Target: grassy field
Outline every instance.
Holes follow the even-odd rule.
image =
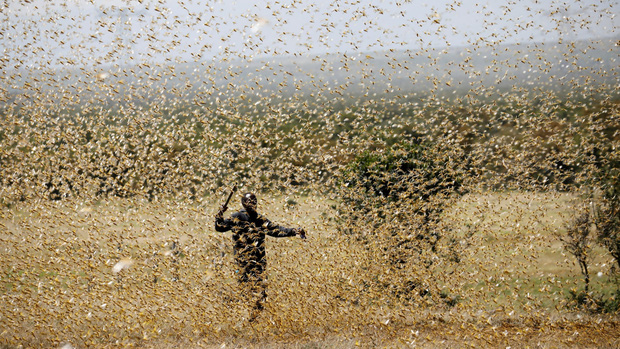
[[[435,277],[431,297],[418,297],[405,301],[367,286],[369,276],[390,278],[359,243],[336,232],[332,202],[320,197],[287,197],[266,195],[259,197],[259,211],[285,226],[304,226],[308,232],[308,240],[268,238],[268,299],[265,310],[255,322],[247,322],[248,310],[237,290],[230,233],[216,233],[213,228],[213,218],[220,196],[192,202],[159,201],[154,202],[138,199],[113,199],[97,201],[31,201],[0,210],[0,347],[23,347],[131,347],[160,348],[171,347],[289,347],[293,348],[364,347],[619,347],[620,322],[617,315],[596,314],[570,307],[568,291],[583,289],[583,279],[571,255],[565,253],[557,237],[580,199],[570,194],[514,192],[508,193],[469,193],[444,213],[444,226],[460,236],[464,251],[457,267]],[[592,289],[603,294],[614,289],[609,278],[611,261],[602,250],[593,249],[591,263]]]
[[[620,348],[620,266],[617,251],[620,199],[620,92],[618,64],[617,0],[570,8],[570,2],[477,2],[454,1],[421,7],[411,1],[361,2],[271,2],[265,6],[224,6],[221,0],[198,6],[198,1],[34,1],[2,1],[2,35],[12,38],[2,45],[0,97],[0,348],[350,348],[357,347]],[[265,308],[253,322],[247,291],[238,282],[231,233],[216,233],[213,218],[233,184],[259,195],[259,211],[280,225],[305,228],[309,238],[267,238],[267,297]],[[565,247],[567,235],[588,237],[572,253],[587,257],[589,279],[582,275],[583,264]],[[238,192],[227,215],[241,207]]]

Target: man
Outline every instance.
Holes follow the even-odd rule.
[[[234,245],[235,261],[238,267],[238,282],[243,286],[246,297],[256,298],[250,318],[251,322],[263,308],[262,304],[266,297],[266,286],[263,280],[263,274],[266,268],[265,251],[265,236],[280,237],[290,237],[299,235],[302,239],[306,238],[304,228],[286,228],[273,223],[257,212],[257,197],[252,193],[247,193],[242,196],[242,210],[232,214],[230,218],[224,219],[223,214],[227,209],[227,204],[223,205],[215,217],[215,230],[222,233],[232,229]]]

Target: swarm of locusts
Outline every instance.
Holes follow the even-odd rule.
[[[412,2],[308,1],[228,2],[187,0],[34,2],[0,3],[0,347],[316,347],[492,347],[507,346],[618,347],[620,272],[620,113],[618,5],[615,1],[486,2],[470,1]],[[253,208],[270,219],[249,230],[266,231],[260,280],[264,285],[259,312],[247,301],[250,290],[239,283],[239,230],[235,230],[244,193],[255,195]],[[226,232],[216,231],[216,215]],[[299,235],[305,239],[274,239]]]

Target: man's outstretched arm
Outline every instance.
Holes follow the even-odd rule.
[[[265,220],[265,222],[262,226],[266,228],[266,234],[273,237],[290,237],[299,235],[302,239],[306,239],[305,230],[302,228],[288,228],[275,224],[268,220]]]

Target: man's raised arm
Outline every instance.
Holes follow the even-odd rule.
[[[232,189],[225,203],[221,207],[215,217],[215,230],[219,232],[226,232],[232,228],[232,221],[229,219],[224,219],[223,216],[224,212],[228,209],[228,205],[233,194],[237,189],[237,185],[235,184]]]

